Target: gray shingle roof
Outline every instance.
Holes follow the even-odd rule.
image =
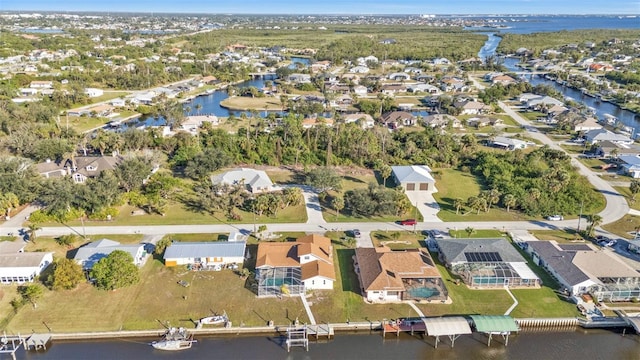
[[[273,186],[272,182],[265,171],[245,168],[237,168],[211,177],[212,182],[215,184],[224,183],[233,185],[243,182],[252,189],[263,188],[267,188]]]
[[[534,250],[534,251],[550,268],[570,285],[573,286],[583,282],[589,279],[589,276],[572,263],[576,251],[561,251],[548,241],[533,241],[525,243]]]
[[[174,242],[167,248],[164,255],[164,259],[190,258],[207,257],[244,257],[246,242],[242,241],[232,242],[218,241],[216,242]]]
[[[465,253],[500,253],[501,262],[527,262],[508,241],[502,238],[495,238],[493,239],[437,239],[436,242],[441,252],[444,256],[447,262],[453,263],[468,262]]]

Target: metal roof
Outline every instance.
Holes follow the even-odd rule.
[[[400,183],[411,182],[421,182],[434,183],[435,181],[431,174],[431,170],[428,166],[424,165],[413,165],[411,166],[391,166],[393,172],[396,178]]]
[[[470,315],[471,318],[475,324],[477,332],[491,333],[494,332],[516,332],[519,330],[517,325],[514,319],[509,316],[493,315],[494,316],[478,315]]]
[[[427,334],[431,336],[454,335],[471,334],[472,332],[468,322],[464,317],[458,316],[451,316],[453,317],[422,318],[426,326]]]
[[[213,257],[244,257],[246,242],[242,241],[227,242],[225,241],[218,241],[216,242],[174,242],[165,250],[164,259],[190,258]]]

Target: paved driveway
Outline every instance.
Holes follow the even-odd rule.
[[[423,222],[443,222],[437,217],[437,213],[441,210],[438,204],[434,198],[432,192],[422,191],[406,191],[405,193],[410,201],[411,201],[412,205],[416,206],[418,210],[422,215],[424,219]]]

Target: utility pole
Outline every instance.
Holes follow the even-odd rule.
[[[576,237],[579,234],[580,230],[581,221],[583,210],[584,200],[581,201],[580,213],[579,215],[577,228],[576,233]]]

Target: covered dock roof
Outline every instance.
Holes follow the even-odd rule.
[[[490,345],[492,334],[499,334],[503,336],[505,340],[505,346],[508,346],[508,337],[510,333],[519,331],[518,326],[514,319],[509,316],[503,315],[470,315],[471,318],[475,325],[477,332],[488,333],[488,346]]]
[[[435,348],[437,348],[439,337],[443,335],[448,336],[451,340],[453,346],[456,338],[462,335],[472,333],[469,323],[464,317],[458,316],[451,316],[453,317],[423,318],[422,319],[425,324],[427,333],[427,334],[436,338]]]

